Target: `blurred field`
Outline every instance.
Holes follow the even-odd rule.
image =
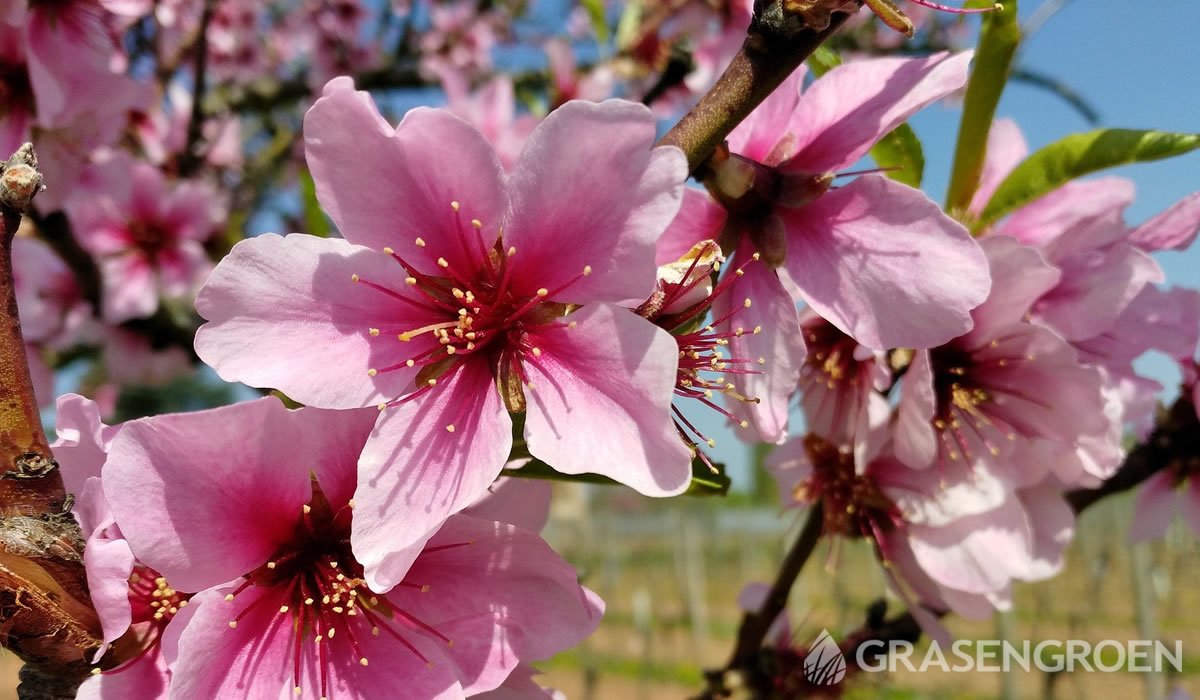
[[[721,664],[731,650],[739,617],[735,597],[746,581],[769,581],[787,540],[797,527],[796,515],[746,503],[697,499],[656,502],[623,494],[606,503],[617,491],[600,490],[590,504],[580,491],[563,491],[555,501],[555,514],[545,533],[552,544],[580,569],[586,583],[607,601],[608,609],[599,631],[580,648],[543,663],[543,682],[563,690],[571,700],[640,700],[684,698],[701,689],[701,669]],[[1019,587],[1016,608],[1007,618],[973,624],[952,617],[948,625],[959,638],[1058,639],[1158,639],[1184,642],[1184,674],[1174,678],[1132,673],[1063,673],[1050,680],[1043,672],[990,673],[860,674],[848,698],[1052,698],[1059,700],[1102,698],[1162,698],[1176,685],[1200,696],[1200,547],[1178,522],[1165,542],[1130,547],[1125,534],[1133,499],[1123,496],[1089,511],[1081,522],[1064,573],[1051,581]],[[824,627],[837,636],[861,624],[865,607],[883,594],[885,583],[863,543],[842,542],[834,552],[822,545],[798,583],[790,605],[799,645],[807,646]],[[0,659],[0,700],[15,698],[16,660],[7,655]]]
[[[545,532],[552,544],[583,571],[585,582],[607,600],[608,608],[600,629],[583,647],[545,663],[543,681],[565,691],[574,700],[638,700],[687,697],[702,688],[701,669],[722,664],[732,649],[739,617],[734,600],[745,581],[769,581],[786,542],[798,529],[797,515],[760,507],[731,508],[715,501],[694,500],[684,503],[626,502],[626,513],[590,514],[560,511]],[[1140,673],[1025,673],[928,673],[860,674],[849,696],[865,698],[1161,698],[1177,686],[1200,698],[1200,547],[1179,522],[1165,542],[1130,546],[1126,534],[1133,499],[1127,495],[1095,507],[1082,518],[1063,573],[1053,580],[1018,587],[1014,612],[1001,619],[971,623],[952,617],[947,624],[958,638],[1026,640],[1105,640],[1157,639],[1183,642],[1185,672],[1175,679]],[[825,627],[838,636],[861,625],[866,606],[884,594],[885,584],[868,548],[861,542],[842,542],[834,551],[822,544],[792,593],[791,610],[798,645],[807,647]],[[895,612],[903,608],[891,600]]]

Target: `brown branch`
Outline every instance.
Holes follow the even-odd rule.
[[[82,559],[83,542],[58,467],[48,447],[30,377],[17,308],[12,267],[11,246],[23,212],[42,185],[32,147],[28,144],[0,166],[0,224],[4,233],[0,245],[0,643],[18,655],[31,667],[30,682],[23,684],[22,696],[33,697],[47,693],[47,685],[36,683],[36,678],[52,679],[57,686],[76,684],[88,674],[88,663],[100,643],[98,621],[91,604]]]
[[[216,0],[205,0],[194,45],[193,84],[193,96],[191,113],[187,127],[185,146],[179,162],[179,175],[185,178],[193,174],[203,162],[203,154],[199,152],[204,120],[204,100],[207,89],[208,33],[216,6]]]
[[[744,119],[845,22],[850,14],[839,12],[833,14],[827,27],[817,29],[807,26],[798,18],[782,10],[780,1],[756,3],[756,12],[743,45],[716,83],[686,115],[658,143],[679,147],[687,157],[690,170],[694,175],[734,128]]]

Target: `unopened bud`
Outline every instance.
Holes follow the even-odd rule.
[[[38,170],[38,162],[31,143],[26,143],[6,161],[0,164],[0,205],[18,212],[23,212],[28,208],[34,196],[44,188],[42,175]]]

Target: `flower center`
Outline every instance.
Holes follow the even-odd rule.
[[[879,488],[870,475],[857,473],[851,449],[836,447],[819,436],[810,433],[804,437],[804,447],[812,466],[811,477],[796,487],[793,496],[798,502],[822,502],[823,528],[825,533],[853,537],[870,537],[882,546],[885,532],[902,524],[903,516],[899,509]]]
[[[370,590],[363,577],[363,568],[353,556],[350,543],[350,528],[353,503],[334,511],[314,479],[312,501],[303,507],[292,538],[265,564],[247,575],[245,580],[224,599],[231,602],[250,589],[261,594],[242,609],[228,624],[233,629],[251,614],[263,608],[277,607],[278,611],[273,617],[290,617],[294,691],[297,696],[302,695],[301,672],[306,654],[315,657],[320,673],[320,698],[329,697],[328,670],[331,663],[356,663],[363,666],[370,665],[361,641],[368,636],[389,638],[432,668],[433,664],[405,635],[414,633],[434,638],[452,648],[454,642],[435,628]],[[470,545],[463,543],[425,548],[421,556],[435,552]],[[403,580],[398,586],[428,592],[431,586]]]
[[[1035,360],[1034,356],[1005,351],[1001,340],[997,339],[980,349],[965,349],[953,344],[930,350],[930,358],[936,402],[936,408],[932,424],[938,434],[942,451],[952,461],[962,458],[969,461],[980,455],[981,449],[995,456],[999,456],[1003,442],[1015,440],[1017,432],[1010,423],[1002,406],[1007,395],[1026,397],[1000,374],[1018,370],[1021,363]]]
[[[173,237],[168,231],[155,222],[134,221],[129,224],[127,229],[130,240],[135,247],[151,260],[156,260],[165,249],[171,244]]]
[[[369,328],[369,336],[408,343],[419,339],[436,341],[417,344],[418,349],[402,362],[367,370],[370,376],[408,368],[418,368],[413,391],[392,401],[380,405],[380,409],[406,402],[436,387],[438,378],[466,359],[481,354],[488,358],[498,381],[500,392],[510,410],[524,410],[523,386],[531,386],[524,364],[537,365],[541,352],[526,334],[529,330],[554,324],[572,325],[561,320],[574,306],[556,301],[562,293],[593,271],[587,264],[574,278],[554,289],[540,288],[533,294],[521,293],[512,287],[512,259],[519,254],[515,247],[505,247],[499,234],[491,247],[484,242],[483,223],[477,219],[464,223],[460,215],[461,205],[456,201],[451,203],[457,230],[440,244],[457,246],[456,254],[436,258],[436,270],[420,270],[390,247],[382,250],[396,261],[405,274],[403,292],[385,283],[352,275],[352,281],[374,289],[394,301],[426,313],[430,322],[418,327]],[[419,237],[414,242],[419,249],[430,245]]]
[[[698,270],[701,260],[711,259],[706,265],[715,273],[720,271],[719,247],[710,241],[696,246],[688,254],[692,260],[678,281],[661,280],[654,296],[635,311],[673,335],[677,343],[679,354],[675,395],[682,398],[694,399],[744,428],[748,427],[748,423],[714,401],[717,393],[743,403],[760,403],[758,398],[748,397],[737,391],[735,384],[728,381],[728,375],[762,373],[750,366],[765,364],[765,358],[730,357],[726,355],[732,338],[761,333],[761,325],[750,329],[733,325],[732,320],[738,312],[753,305],[749,297],[722,316],[705,325],[700,325],[719,296],[728,292],[737,277],[743,275],[745,266],[760,259],[757,255],[720,280],[707,295],[680,311],[672,310],[678,303],[710,279],[705,270]],[[717,470],[698,445],[697,440],[715,448],[716,443],[689,421],[677,405],[672,404],[672,410],[677,432],[710,469]]]

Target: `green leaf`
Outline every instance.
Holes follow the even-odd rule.
[[[518,469],[504,469],[500,475],[507,477],[535,479],[565,482],[620,486],[619,482],[604,476],[593,474],[584,474],[572,475],[558,472],[541,460],[533,458],[527,463]],[[726,496],[732,481],[725,473],[724,466],[718,463],[714,463],[718,470],[715,474],[698,458],[692,462],[692,481],[684,495],[695,496]]]
[[[588,14],[594,32],[598,43],[602,45],[608,41],[609,30],[606,21],[604,0],[581,0],[580,3]]]
[[[922,144],[916,134],[908,124],[904,123],[885,136],[871,149],[870,156],[880,168],[893,168],[887,174],[891,179],[919,189],[923,177],[924,159]],[[837,53],[823,44],[816,49],[807,61],[808,68],[818,78],[842,63]]]
[[[1016,167],[998,187],[975,226],[979,229],[1076,178],[1104,169],[1127,164],[1159,160],[1200,149],[1200,135],[1143,130],[1101,129],[1071,135],[1036,152]]]
[[[880,140],[870,151],[871,158],[882,168],[893,168],[886,173],[889,178],[918,189],[922,181],[925,162],[921,142],[914,131],[907,123],[903,123]]]
[[[306,230],[307,233],[324,238],[328,238],[331,232],[330,222],[321,208],[316,198],[315,183],[309,171],[303,169],[300,174],[300,191]]]
[[[841,64],[841,60],[837,52],[825,45],[820,45],[809,57],[806,62],[809,69],[818,79],[833,68]]]
[[[979,185],[986,153],[987,137],[1021,37],[1017,16],[1017,0],[1005,0],[1002,9],[987,13],[983,19],[979,43],[974,59],[974,66],[968,82],[950,181],[946,199],[946,209],[952,213],[959,213],[966,210]],[[969,6],[986,6],[992,3],[973,0]]]

